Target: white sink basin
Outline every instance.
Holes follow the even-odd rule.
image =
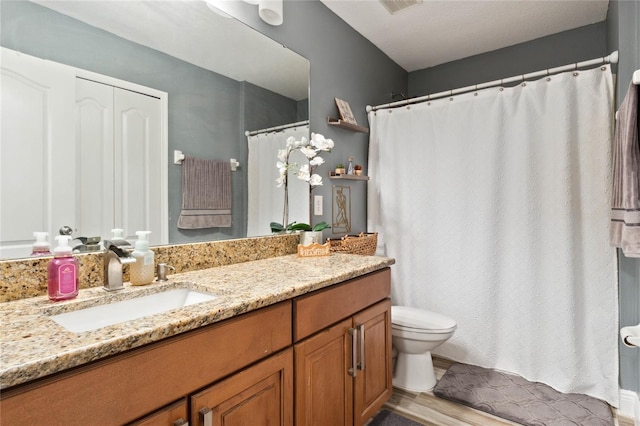
[[[172,289],[161,292],[103,305],[96,306],[56,315],[49,317],[54,321],[70,331],[75,332],[81,332],[95,330],[103,327],[169,311],[175,309],[203,302],[214,300],[217,296],[188,289]]]

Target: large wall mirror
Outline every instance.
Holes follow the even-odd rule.
[[[276,188],[276,155],[266,151],[252,157],[264,162],[261,171],[250,171],[247,132],[291,125],[296,138],[308,135],[309,89],[309,61],[235,19],[222,17],[211,10],[203,0],[160,1],[29,1],[0,2],[0,46],[35,57],[150,88],[167,93],[166,202],[167,233],[164,240],[152,239],[155,244],[199,242],[268,234],[270,221],[281,221],[282,209],[277,197],[282,197],[282,188]],[[228,227],[183,230],[177,227],[182,205],[182,166],[174,164],[173,152],[177,150],[195,158],[224,160],[237,159],[241,166],[231,174],[232,200],[232,225]],[[3,139],[0,154],[6,160],[9,155],[28,169],[30,152],[21,152],[16,143],[9,151]],[[274,205],[268,208],[253,202],[253,220],[248,217],[250,187]],[[12,187],[18,191],[23,183],[4,174],[0,183],[0,193]],[[3,229],[10,229],[22,215],[27,221],[32,215],[27,213],[11,217],[11,223],[1,217]],[[93,180],[85,176],[68,183],[80,191]],[[40,221],[23,227],[38,232],[49,225]],[[28,257],[29,253],[22,255],[4,250],[0,258]],[[290,195],[290,202],[307,206],[307,200],[294,201],[291,196],[305,198],[304,187],[300,195]],[[16,243],[28,247],[33,240],[29,234]],[[262,188],[249,180],[249,176],[257,176]],[[59,225],[75,226],[59,217]],[[126,235],[133,235],[137,229],[125,229]],[[83,190],[100,192],[100,188],[88,187]],[[265,191],[273,191],[274,197],[265,197]],[[13,108],[3,100],[2,109]],[[275,135],[274,130],[257,136]]]

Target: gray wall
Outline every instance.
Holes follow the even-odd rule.
[[[245,165],[247,160],[247,145],[244,131],[260,129],[297,121],[308,112],[305,101],[295,101],[251,84],[236,81],[118,37],[33,3],[22,1],[2,1],[0,5],[1,32],[0,45],[29,54],[161,90],[169,93],[169,166],[169,239],[171,243],[202,241],[244,237],[246,233],[247,171],[245,166],[232,173],[232,227],[197,230],[178,230],[177,223],[181,208],[182,192],[182,167],[173,163],[173,149],[180,149],[187,155],[213,159],[226,159],[235,158]]]
[[[434,67],[409,73],[409,96],[420,96],[540,70],[604,56],[616,50],[620,52],[620,61],[618,65],[618,103],[626,91],[633,71],[640,68],[638,57],[640,50],[638,31],[639,24],[640,2],[630,1],[613,1],[610,5],[607,21],[594,24],[479,55],[474,56]],[[620,310],[620,325],[636,325],[640,320],[640,260],[623,257],[620,251],[619,268]],[[624,389],[640,392],[640,351],[620,345],[620,385]]]
[[[607,55],[606,36],[606,23],[601,22],[497,50],[410,73],[408,93],[410,97],[420,96],[495,80],[600,57]]]
[[[620,55],[617,77],[617,105],[619,106],[627,91],[634,71],[640,68],[640,2],[634,1],[619,1],[615,0],[610,2],[609,11],[607,19],[607,46],[610,51],[618,50]],[[619,264],[620,326],[637,325],[640,321],[640,259],[628,258],[618,249]],[[620,344],[620,382],[622,388],[640,392],[640,350],[628,348]]]
[[[323,186],[315,188],[312,194],[324,196],[323,216],[314,216],[313,222],[326,221],[331,224],[331,185],[351,186],[352,233],[366,231],[366,182],[328,180],[327,174],[338,163],[347,163],[348,157],[353,156],[356,162],[363,164],[365,175],[368,152],[368,134],[355,133],[326,125],[327,116],[338,117],[334,97],[348,101],[358,123],[368,128],[365,106],[391,102],[391,92],[406,92],[408,73],[390,59],[317,0],[297,1],[285,0],[284,5],[284,23],[276,28],[266,24],[259,19],[256,7],[242,2],[235,4],[232,14],[247,24],[310,60],[311,64],[310,111],[311,130],[334,140],[336,145],[331,153],[322,155],[327,163],[318,169],[324,180]],[[334,236],[328,229],[324,236]]]

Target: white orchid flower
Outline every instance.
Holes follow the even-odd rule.
[[[302,180],[307,181],[309,181],[310,175],[309,165],[304,165],[303,166],[302,165],[297,173],[297,177]]]
[[[317,151],[310,147],[307,146],[300,148],[300,150],[308,159],[315,157],[317,153]]]
[[[289,136],[291,137],[287,138],[286,145],[287,148],[295,146],[297,142],[293,136]]]
[[[325,149],[322,150],[329,151],[334,148],[334,141],[331,139],[326,139],[325,142]]]
[[[321,186],[322,184],[322,178],[321,176],[317,174],[314,174],[310,176],[309,180],[309,184],[312,186]]]
[[[310,160],[310,165],[313,166],[318,166],[322,164],[325,162],[323,158],[319,156],[317,156]]]
[[[330,139],[326,139],[322,134],[312,133],[311,145],[315,147],[316,149],[324,151],[330,151],[334,146],[334,142]]]
[[[282,174],[281,174],[277,180],[276,178],[277,186],[278,187],[282,187],[284,185],[285,181],[285,179],[286,175]]]
[[[287,163],[281,162],[277,162],[277,167],[279,171],[280,175],[284,175],[287,173],[288,165]]]
[[[286,162],[289,151],[286,149],[279,149],[278,152],[277,157],[280,162]]]

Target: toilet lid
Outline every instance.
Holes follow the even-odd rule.
[[[448,330],[456,327],[456,322],[452,319],[444,315],[426,310],[404,306],[391,306],[391,318],[392,326],[398,326],[406,328],[411,328],[427,330]]]

